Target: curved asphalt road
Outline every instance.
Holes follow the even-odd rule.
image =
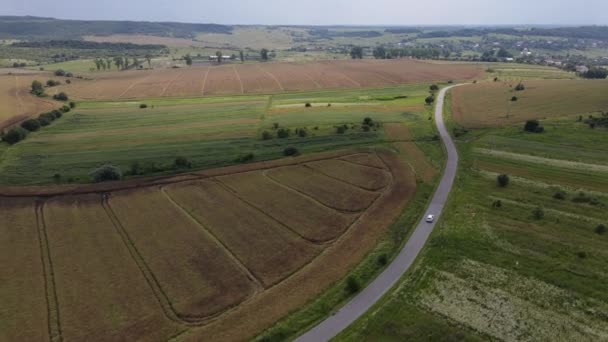
[[[327,341],[331,339],[360,317],[369,309],[386,293],[390,290],[413,263],[425,244],[435,225],[443,209],[454,181],[457,170],[458,154],[454,144],[444,125],[442,111],[446,91],[455,86],[451,86],[441,89],[436,102],[435,115],[436,124],[443,142],[446,148],[448,157],[443,176],[427,210],[427,214],[432,214],[436,217],[433,223],[426,223],[423,218],[418,224],[415,230],[399,254],[387,268],[371,283],[336,313],[296,339],[296,342],[312,342]]]

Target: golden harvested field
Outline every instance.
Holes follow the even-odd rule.
[[[19,188],[0,188],[0,248],[0,302],[0,340],[167,340],[177,336],[195,340],[242,340],[250,338],[317,295],[328,286],[339,279],[371,249],[415,193],[415,181],[410,169],[393,153],[381,149],[376,152],[334,152],[209,170],[173,177],[90,185]],[[342,172],[337,167],[328,167],[319,172],[310,165],[344,163],[354,167],[352,183],[339,181]],[[344,161],[339,158],[378,163],[376,168]],[[361,184],[375,184],[371,190],[357,186]],[[333,207],[348,209],[345,214]],[[374,180],[365,182],[365,174]]]
[[[342,181],[367,190],[376,191],[385,187],[391,181],[387,173],[382,167],[377,164],[377,160],[366,160],[358,159],[350,160],[345,158],[342,160],[328,160],[310,163],[309,162],[308,166],[321,173],[332,177],[336,177]],[[365,163],[371,164],[372,166],[366,165]]]
[[[523,81],[526,90],[517,91],[513,89],[518,82],[499,82],[481,83],[455,88],[452,93],[452,109],[455,120],[463,126],[472,128],[492,126],[516,123],[525,121],[529,119],[540,119],[575,114],[582,114],[608,110],[608,80],[529,80]],[[517,97],[518,101],[510,101],[513,96]]]
[[[75,98],[84,99],[120,99],[171,96],[186,96],[219,95],[250,93],[273,93],[287,91],[299,91],[319,89],[354,88],[392,86],[402,84],[422,82],[472,79],[481,75],[483,71],[479,66],[458,64],[435,64],[407,59],[395,60],[326,61],[307,63],[289,63],[279,62],[256,64],[231,64],[200,66],[178,69],[135,70],[118,72],[97,73],[90,75],[95,80],[73,80],[72,85],[65,85],[58,87]]]
[[[39,112],[48,111],[59,106],[59,103],[46,99],[38,98],[29,93],[31,82],[36,79],[44,83],[49,78],[47,74],[39,75],[33,75],[29,74],[0,75],[0,130],[26,118],[41,113]],[[51,93],[55,89],[50,89],[46,91]]]

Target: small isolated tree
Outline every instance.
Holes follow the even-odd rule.
[[[75,108],[76,104],[74,101],[70,101],[69,103],[69,107],[71,108]]]
[[[351,294],[358,293],[361,287],[359,280],[354,276],[349,276],[347,279],[346,286],[346,290]]]
[[[216,51],[216,55],[218,64],[221,64],[222,60],[222,56],[223,56],[221,51]]]
[[[31,85],[31,93],[34,95],[39,96],[39,97],[44,95],[44,88],[41,82],[37,80],[34,80]]]
[[[56,80],[48,79],[46,83],[47,87],[52,87],[62,84],[58,81],[54,81]]]
[[[140,109],[144,109],[148,107],[147,104],[143,103],[142,102],[139,106]]]
[[[495,200],[492,205],[493,208],[501,208],[502,206],[502,201],[500,200]]]
[[[177,168],[191,168],[192,166],[192,162],[187,158],[183,156],[179,156],[175,158],[174,162],[174,166]]]
[[[240,50],[239,53],[239,58],[241,62],[244,62],[244,54],[242,50]]]
[[[344,134],[346,130],[346,125],[340,125],[342,126],[337,126],[336,129],[336,133],[339,134]]]
[[[431,105],[435,101],[435,97],[431,95],[425,98],[425,102],[427,105]]]
[[[268,61],[269,57],[269,51],[267,49],[263,48],[260,52],[261,59],[264,61]]]
[[[273,134],[272,133],[267,131],[263,131],[262,134],[262,140],[269,140],[273,138]]]
[[[514,89],[516,90],[514,91],[521,91],[525,90],[525,87],[523,83],[519,82]]]
[[[516,96],[512,96],[511,101],[514,102],[518,101],[518,97]]]
[[[28,131],[24,129],[21,127],[16,127],[11,129],[8,132],[2,136],[2,140],[6,142],[11,145],[15,144],[20,141],[26,138]]]
[[[363,48],[358,46],[354,46],[351,48],[350,55],[352,59],[362,59],[363,57]]]
[[[577,257],[581,259],[585,259],[587,257],[587,253],[584,251],[581,251],[577,252]]]
[[[312,104],[310,102],[306,102],[305,105],[305,107],[310,108],[308,107],[312,107]]]
[[[539,121],[537,120],[527,120],[524,127],[524,131],[535,133],[540,133],[544,132],[544,127],[540,125]]]
[[[383,266],[387,264],[388,262],[388,258],[386,254],[384,253],[379,256],[378,255],[377,261],[380,266]]]
[[[434,92],[438,90],[439,90],[439,88],[436,84],[432,84],[430,87],[430,91]]]
[[[147,54],[145,57],[146,60],[148,64],[148,68],[151,69],[152,69],[151,63],[152,57],[150,54]]]
[[[41,126],[39,121],[35,119],[28,119],[21,123],[21,127],[28,131],[33,132],[39,130]]]
[[[191,58],[190,54],[188,54],[184,56],[184,59],[187,65],[190,66],[192,65],[193,61],[192,56]]]
[[[554,199],[563,200],[565,200],[567,195],[565,191],[561,190],[558,190],[553,196]]]
[[[284,149],[283,154],[286,156],[294,156],[299,154],[299,152],[297,148],[293,147],[288,147]]]
[[[545,215],[545,211],[544,210],[541,206],[537,206],[532,212],[533,217],[537,220],[539,220],[543,219]]]
[[[101,182],[119,180],[122,178],[122,174],[121,169],[117,167],[110,164],[106,164],[94,170],[91,174],[91,176],[95,182]]]
[[[60,93],[53,95],[53,99],[60,101],[68,101],[69,98],[65,92],[60,92]]]
[[[277,131],[277,137],[282,139],[284,138],[288,138],[290,134],[290,130],[286,128],[279,128]]]
[[[601,224],[599,224],[594,230],[596,234],[602,235],[606,233],[607,229],[605,225]]]
[[[372,126],[374,125],[373,119],[369,117],[365,117],[362,122],[364,126],[365,125]]]
[[[510,179],[508,175],[504,174],[501,174],[497,176],[497,182],[500,187],[506,187],[509,183]]]
[[[66,75],[66,73],[63,69],[60,69],[56,70],[54,74],[56,75],[54,76],[61,76],[61,77]]]
[[[308,134],[308,130],[307,132],[306,128],[299,128],[297,131],[297,135],[300,137],[306,137]]]

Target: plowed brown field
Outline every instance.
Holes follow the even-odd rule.
[[[44,83],[49,78],[47,74],[35,75],[37,74],[15,74],[13,75],[0,75],[0,130],[41,112],[48,111],[61,105],[58,102],[36,97],[29,93],[30,87],[33,80],[38,80]],[[55,88],[47,89],[47,93],[52,94],[59,88]]]
[[[10,340],[165,340],[177,337],[196,340],[246,340],[313,298],[330,285],[341,278],[372,248],[415,193],[415,180],[409,169],[394,153],[381,150],[376,152],[335,152],[228,167],[173,177],[79,186],[36,188],[0,188],[0,338]],[[347,163],[355,176],[341,182],[342,171],[331,163]],[[341,159],[379,162],[378,167],[361,166]],[[326,165],[320,172],[309,165]],[[335,207],[349,209],[345,213]]]
[[[399,84],[422,82],[474,79],[484,71],[477,66],[460,64],[435,64],[408,59],[394,60],[328,61],[309,63],[288,63],[282,62],[258,64],[234,64],[199,66],[182,69],[167,69],[112,72],[91,75],[95,80],[73,80],[72,84],[58,87],[74,97],[82,99],[100,99],[137,98],[171,96],[223,95],[249,93],[273,93],[285,91],[393,86]]]

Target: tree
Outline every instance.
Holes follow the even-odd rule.
[[[268,53],[269,51],[267,49],[263,48],[260,53],[261,58],[263,61],[267,61],[268,59]]]
[[[497,182],[500,187],[506,187],[509,183],[510,179],[508,175],[504,174],[501,174],[497,176]]]
[[[129,59],[128,57],[124,57],[124,61],[123,66],[124,69],[128,69],[129,65]]]
[[[115,64],[117,69],[121,69],[122,64],[123,66],[123,61],[121,57],[114,57],[114,64]]]
[[[191,56],[189,55],[191,54],[188,54],[184,56],[184,60],[185,60],[187,65],[190,66],[192,65],[193,61]]]
[[[69,98],[65,92],[61,92],[59,93],[54,95],[53,98],[54,99],[60,101],[68,101]]]
[[[299,154],[299,152],[297,148],[293,147],[286,147],[283,152],[285,156],[294,156]]]
[[[269,140],[273,138],[273,137],[272,133],[271,133],[267,131],[263,131],[262,134],[262,139],[265,140]]]
[[[581,74],[582,77],[589,79],[606,79],[608,76],[608,70],[602,68],[594,67],[596,68],[591,68],[586,72]]]
[[[96,67],[97,71],[100,71],[101,67],[101,59],[97,58],[94,61],[94,63]]]
[[[121,169],[117,167],[110,164],[105,164],[91,172],[91,176],[95,182],[100,182],[118,180],[122,179],[122,174]]]
[[[277,137],[282,139],[284,138],[288,138],[290,134],[290,130],[286,128],[279,128],[277,131]]]
[[[133,60],[133,64],[136,69],[138,69],[141,63],[140,62],[138,58],[136,57],[134,57]]]
[[[505,49],[501,47],[498,51],[497,53],[497,57],[502,58],[511,58],[514,56]]]
[[[44,88],[41,82],[37,80],[34,80],[31,85],[31,93],[37,96],[44,96]]]
[[[534,218],[538,220],[540,220],[544,218],[545,214],[544,210],[541,206],[537,206],[532,212]]]
[[[192,162],[185,157],[181,156],[179,156],[175,158],[174,162],[174,166],[177,168],[191,168],[192,166]]]
[[[353,46],[351,49],[350,54],[352,59],[362,59],[363,57],[363,48],[359,46]]]
[[[24,129],[21,127],[16,127],[11,129],[8,132],[2,136],[2,140],[7,142],[8,144],[12,145],[26,138],[28,132]]]
[[[434,92],[438,90],[439,90],[439,88],[436,84],[432,84],[430,87],[430,91]]]
[[[362,122],[364,126],[365,125],[372,126],[374,124],[373,119],[369,117],[365,117]]]
[[[535,133],[540,133],[544,132],[544,127],[540,125],[539,121],[537,120],[527,120],[524,127],[524,131]]]
[[[66,73],[63,69],[59,69],[57,70],[56,70],[54,74],[56,75],[54,76],[65,76],[66,74]]]
[[[516,102],[518,99],[518,97],[516,96],[512,96],[511,100],[512,102]]]
[[[516,85],[515,90],[516,91],[521,91],[525,90],[525,87],[523,83],[520,82]]]
[[[239,53],[239,57],[242,63],[243,61],[244,63],[244,54],[242,50],[240,50]]]
[[[216,55],[218,63],[219,64],[221,64],[222,60],[222,52],[220,51],[216,51]]]
[[[425,98],[425,102],[427,105],[431,105],[435,100],[435,97],[432,95],[429,96]]]
[[[32,132],[36,131],[40,129],[40,124],[38,120],[34,119],[29,119],[22,122],[20,126],[28,131]]]
[[[110,70],[111,70],[112,62],[113,61],[109,58],[106,58],[105,62],[107,66],[107,69]]]
[[[379,46],[379,47],[374,48],[373,53],[374,58],[379,59],[386,59],[387,52],[385,48],[383,46]]]
[[[347,278],[346,287],[347,291],[352,294],[356,293],[360,290],[361,286],[358,280],[355,276],[350,276]]]
[[[606,231],[607,229],[605,225],[601,224],[600,224],[595,228],[594,232],[600,235],[603,235]]]
[[[149,54],[148,53],[145,57],[146,60],[148,64],[149,69],[152,69],[151,64],[152,56]]]

